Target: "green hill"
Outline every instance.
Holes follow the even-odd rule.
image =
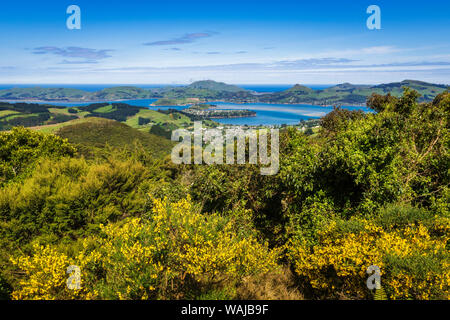
[[[230,85],[222,82],[218,82],[211,80],[205,80],[203,81],[197,81],[187,86],[187,88],[198,89],[202,89],[216,91],[235,92],[246,91],[248,91],[235,85]]]
[[[57,101],[66,100],[88,100],[90,96],[90,93],[82,90],[70,88],[49,88],[33,87],[31,88],[20,88],[6,89],[0,90],[0,99],[7,100],[25,100],[29,99],[38,100]]]
[[[314,90],[308,87],[297,84],[295,86],[287,90],[287,92],[289,92],[297,94],[310,94],[314,93]]]
[[[431,101],[438,94],[444,91],[450,87],[446,85],[432,84],[426,82],[413,80],[405,80],[401,82],[383,84],[376,86],[370,88],[377,93],[382,94],[390,93],[397,97],[401,96],[403,92],[403,87],[408,87],[417,91],[423,96],[419,101]]]
[[[30,100],[53,101],[91,101],[112,100],[110,101],[125,99],[141,99],[152,98],[153,94],[148,90],[130,86],[121,86],[117,87],[108,88],[95,92],[91,92],[70,88],[43,88],[39,87],[6,89],[0,90],[0,99],[7,100]]]
[[[112,147],[121,148],[123,147],[131,149],[137,141],[146,151],[150,151],[155,157],[160,157],[169,154],[173,144],[171,141],[149,133],[140,131],[122,123],[113,120],[91,117],[85,121],[61,127],[55,134],[68,139],[68,141],[78,146],[82,153],[97,149],[104,149],[107,145]]]
[[[128,86],[122,86],[118,87],[107,88],[100,91],[95,92],[90,95],[90,99],[93,101],[98,100],[110,100],[112,101],[122,99],[147,99],[152,97],[150,91],[136,87]]]
[[[163,101],[185,101],[189,99],[198,99],[203,102],[219,101],[219,100],[238,103],[252,102],[271,103],[284,103],[288,104],[305,103],[320,105],[349,104],[365,104],[366,100],[372,93],[385,94],[389,93],[397,97],[401,95],[405,86],[418,91],[422,96],[419,101],[430,101],[438,94],[447,90],[448,85],[433,84],[415,80],[406,80],[399,82],[371,86],[367,85],[357,85],[345,83],[321,90],[315,90],[298,84],[287,90],[272,93],[260,94],[236,86],[210,80],[198,81],[186,86],[169,87],[150,89],[149,90],[131,86],[125,86],[108,88],[95,92],[87,92],[75,89],[55,88],[19,88],[0,90],[0,99],[6,100],[33,100],[56,101],[116,101],[126,99],[148,99],[153,98],[162,99],[157,103],[166,103]]]
[[[345,83],[321,90],[314,90],[300,85],[296,85],[290,89],[275,93],[260,95],[259,102],[272,103],[307,103],[321,105],[348,104],[365,104],[366,100],[372,93],[385,94],[389,93],[397,98],[402,95],[404,87],[408,87],[419,92],[422,96],[418,101],[423,102],[433,100],[435,96],[447,90],[449,86],[434,84],[412,80],[406,80],[401,82],[377,85],[376,86],[364,85],[357,85]]]

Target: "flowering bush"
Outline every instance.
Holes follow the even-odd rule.
[[[66,274],[67,269],[72,263],[68,256],[59,252],[55,249],[47,246],[34,245],[33,249],[35,253],[33,256],[22,256],[18,258],[11,258],[11,262],[22,272],[24,280],[19,281],[20,289],[13,291],[12,298],[17,300],[28,299],[50,300],[59,299],[89,299],[93,297],[92,293],[82,287],[83,283],[81,278],[80,289],[70,290],[67,285],[68,274]]]
[[[157,299],[194,297],[212,290],[223,289],[239,282],[244,276],[267,273],[277,268],[278,251],[268,249],[267,244],[260,243],[252,234],[238,233],[232,220],[214,214],[206,216],[197,212],[189,198],[175,203],[169,203],[165,200],[153,199],[153,212],[149,218],[135,218],[127,219],[119,223],[102,226],[100,235],[84,239],[72,259],[52,248],[36,246],[33,257],[25,256],[13,260],[14,264],[26,273],[12,297],[18,299],[63,299],[84,298],[129,299]],[[65,271],[69,264],[76,264],[81,268],[82,290],[73,292],[65,287],[66,276]],[[232,289],[228,295],[233,295]]]
[[[426,226],[422,224],[411,224],[391,230],[387,230],[371,221],[360,219],[355,219],[350,222],[359,227],[354,230],[345,230],[334,221],[318,233],[318,242],[314,245],[307,245],[299,240],[291,240],[287,247],[288,255],[295,267],[296,272],[308,282],[313,289],[330,297],[344,294],[350,297],[363,298],[370,298],[370,291],[366,288],[367,268],[371,265],[377,265],[381,270],[381,284],[389,299],[450,299],[450,255],[446,247],[450,228],[450,219],[437,217]]]

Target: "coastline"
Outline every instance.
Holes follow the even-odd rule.
[[[89,104],[94,103],[111,103],[127,101],[132,100],[143,100],[158,99],[156,98],[138,98],[134,99],[128,99],[106,100],[41,100],[37,99],[11,100],[4,100],[0,99],[0,102],[15,103],[38,103],[47,104],[56,103],[60,104],[67,103],[85,103]],[[220,102],[240,105],[251,104],[274,105],[303,105],[307,106],[328,107],[341,106],[343,105],[351,107],[367,107],[367,105],[365,104],[360,105],[348,103],[332,104],[322,105],[324,104],[315,104],[308,102],[289,103],[249,102],[240,102],[221,100],[213,100],[205,102],[208,103]],[[191,104],[171,105],[154,105],[153,103],[148,105],[151,107],[186,107]]]

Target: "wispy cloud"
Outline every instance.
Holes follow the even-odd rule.
[[[191,43],[199,39],[210,37],[214,34],[216,33],[212,32],[200,32],[198,33],[188,33],[182,36],[175,38],[170,39],[144,43],[144,45],[149,46],[156,46],[175,45],[186,44]]]
[[[246,51],[241,51],[229,52],[215,51],[201,52],[197,51],[193,51],[192,54],[199,54],[216,55],[222,54],[225,55],[244,54],[249,53]]]
[[[65,59],[65,60],[62,61],[58,64],[97,64],[98,62],[99,61],[93,60],[76,61],[70,61]]]
[[[323,52],[322,54],[326,55],[337,56],[346,56],[373,55],[382,55],[395,53],[405,51],[409,50],[408,49],[398,48],[394,46],[371,46],[373,47],[368,47],[358,48],[352,49],[354,48],[344,50]]]
[[[363,63],[359,60],[355,60],[343,58],[327,57],[329,58],[318,58],[274,61],[263,63],[250,63],[206,65],[166,67],[162,68],[158,67],[138,67],[100,68],[96,69],[96,71],[140,72],[159,71],[188,72],[201,71],[219,72],[220,71],[243,72],[286,72],[290,73],[301,72],[345,72],[352,71],[356,72],[373,71],[381,70],[387,72],[391,72],[403,70],[409,71],[432,70],[450,66],[450,62],[442,61],[422,61],[396,62],[381,64],[369,64]]]
[[[113,50],[98,50],[89,48],[75,47],[69,47],[63,48],[51,46],[40,47],[34,48],[33,54],[51,54],[71,58],[82,58],[93,61],[108,58],[112,56],[108,54]]]
[[[338,64],[346,64],[358,61],[358,60],[343,58],[312,58],[310,59],[287,60],[282,61],[278,61],[272,64],[272,66],[277,67],[296,68],[307,67],[318,66]]]

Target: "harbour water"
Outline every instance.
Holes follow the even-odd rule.
[[[218,109],[247,109],[256,112],[256,116],[251,117],[220,119],[215,119],[215,121],[226,124],[243,125],[279,125],[283,124],[290,125],[297,124],[302,120],[320,118],[333,110],[332,106],[319,106],[304,104],[291,104],[293,105],[279,104],[247,103],[237,104],[222,102],[210,102],[210,104],[216,104]],[[126,103],[131,105],[147,107],[154,110],[162,109],[163,110],[172,109],[181,110],[186,108],[186,106],[161,106],[155,107],[150,105],[157,99],[138,99],[136,100],[129,100],[115,101]],[[261,92],[272,92],[285,90],[293,85],[240,85],[245,89]],[[90,91],[95,91],[103,89],[109,86],[103,85],[73,85],[69,87]],[[45,102],[53,105],[74,106],[82,106],[91,104],[93,102],[84,102],[80,103],[74,102]],[[342,108],[353,110],[362,110],[366,112],[370,111],[367,107],[357,106],[342,106]],[[332,85],[311,85],[310,87],[316,90],[320,90]],[[67,87],[67,85],[42,85],[42,87]],[[164,86],[162,85],[148,85],[146,88]],[[0,88],[8,88],[11,86],[5,85],[0,85]],[[22,85],[29,87],[31,85]],[[139,87],[145,87],[140,84]],[[104,101],[108,103],[113,101]]]

